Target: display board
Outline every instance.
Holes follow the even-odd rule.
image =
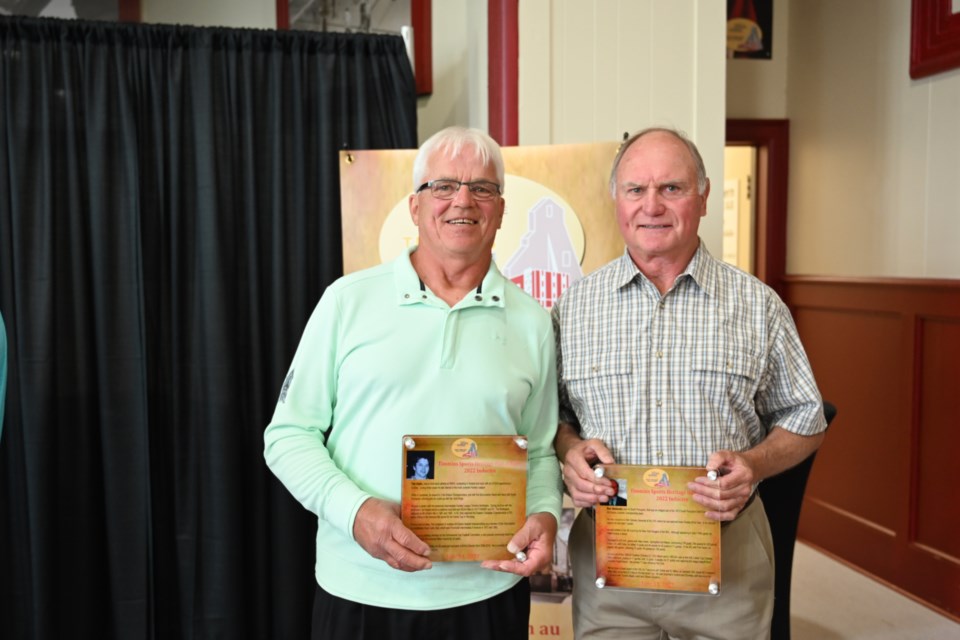
[[[613,203],[609,190],[609,171],[619,143],[600,143],[502,148],[505,168],[504,198],[506,203],[504,221],[493,248],[495,261],[502,273],[549,308],[562,291],[579,278],[621,254],[624,246],[615,221]],[[416,150],[345,151],[340,151],[342,224],[344,272],[349,273],[391,260],[407,247],[417,242],[417,230],[410,217],[408,199],[413,190],[412,171]]]

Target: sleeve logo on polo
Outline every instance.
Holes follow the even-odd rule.
[[[285,403],[286,397],[294,376],[294,369],[291,369],[286,377],[282,386],[279,398],[280,403]]]

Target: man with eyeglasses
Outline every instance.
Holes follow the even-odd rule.
[[[419,232],[418,244],[391,262],[340,278],[326,290],[305,330],[264,437],[266,462],[291,493],[318,518],[313,638],[373,638],[527,639],[530,605],[528,576],[550,563],[561,505],[559,469],[552,445],[557,423],[555,345],[549,316],[536,301],[502,276],[492,260],[492,246],[504,212],[504,169],[499,145],[479,130],[455,127],[442,130],[424,143],[415,158],[409,210]],[[431,563],[428,546],[403,525],[398,512],[404,468],[400,441],[409,433],[432,435],[470,434],[525,435],[528,443],[527,519],[507,548],[527,560]]]
[[[826,427],[820,395],[788,309],[771,289],[752,276],[711,257],[698,238],[699,221],[705,215],[710,183],[695,143],[673,129],[651,128],[634,135],[623,144],[614,161],[610,181],[619,228],[627,246],[623,256],[569,287],[553,308],[559,375],[560,420],[556,443],[567,491],[581,511],[569,538],[574,579],[573,612],[576,638],[667,638],[768,639],[773,605],[774,573],[772,539],[761,501],[754,498],[757,483],[802,461],[821,444]],[[587,576],[595,575],[593,507],[611,501],[617,490],[613,481],[595,476],[592,465],[618,463],[660,467],[681,466],[704,467],[704,475],[688,486],[707,518],[721,521],[721,588],[718,596],[598,589]]]

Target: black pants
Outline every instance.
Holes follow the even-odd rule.
[[[529,636],[530,592],[528,579],[524,578],[513,588],[486,600],[453,608],[427,611],[392,609],[360,604],[333,596],[318,586],[313,609],[312,640],[431,640],[435,639],[460,640],[527,640]]]

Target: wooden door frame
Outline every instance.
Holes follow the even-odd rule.
[[[728,119],[726,123],[726,145],[731,146],[751,146],[757,148],[757,164],[755,210],[755,274],[782,296],[784,278],[786,274],[786,245],[789,160],[789,119]]]

